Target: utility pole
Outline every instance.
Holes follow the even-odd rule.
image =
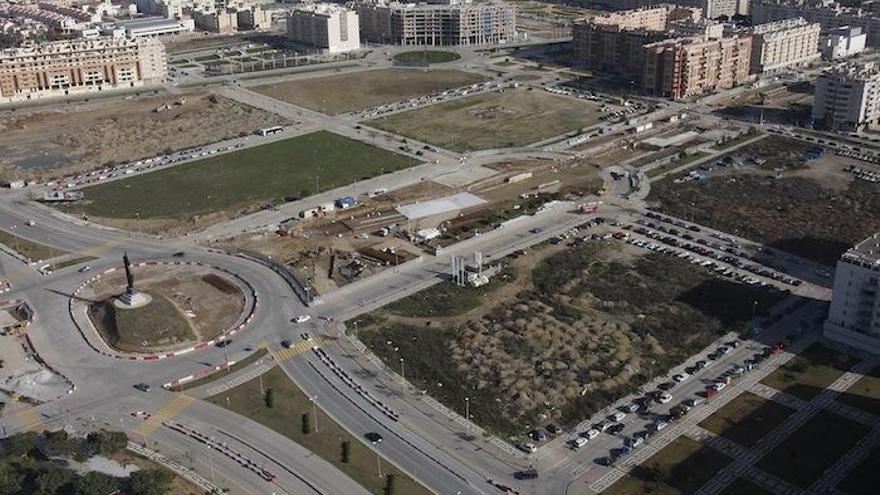
[[[312,402],[313,410],[313,417],[315,425],[315,432],[318,433],[319,431],[318,419],[316,402],[317,396],[313,396],[315,397],[310,397],[310,402]]]
[[[471,427],[470,418],[470,414],[469,397],[465,397],[466,412],[467,428],[469,432]]]

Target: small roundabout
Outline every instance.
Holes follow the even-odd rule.
[[[252,320],[257,304],[257,295],[251,284],[236,274],[221,268],[197,262],[153,261],[129,263],[126,257],[123,265],[114,267],[94,275],[80,285],[70,303],[71,316],[89,345],[103,354],[122,359],[137,360],[163,359],[205,347],[226,339],[244,328]]]

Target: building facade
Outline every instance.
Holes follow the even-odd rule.
[[[843,27],[859,27],[866,35],[866,46],[871,47],[880,47],[880,17],[877,13],[865,10],[846,8],[831,0],[754,0],[752,7],[752,20],[754,24],[761,24],[781,20],[801,17],[810,22],[815,22],[820,24],[823,31],[828,31]]]
[[[811,63],[820,58],[819,41],[821,28],[818,23],[809,23],[802,18],[784,20],[758,25],[752,29],[753,39],[751,69],[752,73],[771,73]]]
[[[865,64],[844,65],[824,71],[816,80],[812,113],[812,117],[817,126],[836,131],[854,131],[866,128],[876,128],[880,122],[880,68],[874,62]]]
[[[680,5],[686,5],[696,7],[701,9],[705,18],[712,19],[717,19],[722,17],[731,18],[738,15],[749,15],[750,0],[677,0],[673,3]]]
[[[823,59],[830,60],[836,60],[853,56],[863,52],[866,47],[867,35],[863,33],[861,28],[847,26],[827,31],[820,36],[820,50]]]
[[[412,4],[390,3],[386,5],[378,4],[358,4],[357,9],[361,24],[361,37],[370,42],[397,44],[407,46],[462,46],[506,43],[516,39],[516,8],[509,4],[494,0],[489,2],[473,3],[430,4]]]
[[[0,103],[11,103],[33,99],[64,96],[73,94],[160,84],[165,81],[167,74],[167,63],[163,43],[153,38],[100,37],[95,39],[81,39],[46,43],[35,46],[0,50]]]
[[[696,37],[667,40],[647,45],[645,49],[645,59],[642,80],[642,89],[649,94],[676,99],[686,98],[719,89],[728,89],[750,80],[750,69],[752,38],[748,36],[735,36],[716,39],[709,39]]]
[[[833,340],[880,355],[880,234],[875,234],[847,251],[837,263],[834,281],[832,299],[827,320],[824,325],[824,335]]]
[[[354,11],[332,4],[306,5],[293,10],[287,20],[287,26],[288,38],[295,43],[318,48],[332,54],[352,51],[360,49],[360,31],[358,14]]]

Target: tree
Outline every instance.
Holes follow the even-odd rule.
[[[75,480],[75,473],[71,470],[49,463],[43,463],[37,472],[36,476],[33,480],[33,490],[30,492],[34,495],[53,495],[63,492],[59,489]]]
[[[106,495],[122,489],[125,484],[125,479],[116,477],[100,472],[90,472],[74,481],[73,486],[76,491],[77,495]]]
[[[129,476],[128,489],[132,495],[163,495],[168,492],[174,477],[172,473],[163,469],[155,469],[151,470],[144,470],[136,471]]]
[[[273,408],[274,406],[274,391],[272,388],[268,388],[265,393],[265,397],[264,398],[266,407],[269,408]]]
[[[126,448],[128,441],[127,437],[124,432],[102,430],[88,434],[86,441],[90,451],[96,454],[105,455],[111,455]]]
[[[24,480],[24,475],[12,465],[4,461],[0,463],[0,493],[7,494],[17,493],[22,492]]]
[[[80,443],[77,439],[71,439],[64,430],[59,430],[52,432],[44,432],[45,444],[44,452],[49,456],[55,456],[69,458],[75,458],[82,461],[84,456]]]
[[[301,419],[301,429],[302,433],[306,435],[310,434],[311,430],[310,423],[310,415],[307,413],[303,413]]]
[[[348,463],[350,460],[350,441],[343,441],[341,445],[341,463]]]
[[[395,474],[387,474],[386,479],[386,483],[384,489],[384,495],[394,495],[395,491]]]

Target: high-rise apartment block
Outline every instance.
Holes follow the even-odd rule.
[[[757,25],[752,28],[753,37],[751,73],[771,73],[797,66],[809,64],[820,58],[819,46],[820,28],[819,23],[809,23],[802,18],[798,18]]]
[[[867,37],[866,42],[868,47],[880,47],[880,14],[871,11],[844,7],[832,0],[754,0],[752,4],[752,20],[754,24],[761,24],[786,19],[801,17],[810,22],[815,22],[820,24],[823,31],[828,31],[842,27],[853,27],[861,28]]]
[[[291,13],[287,20],[288,38],[296,43],[318,48],[332,54],[356,50],[360,49],[359,18],[356,12],[334,4],[302,4]]]
[[[676,0],[674,3],[681,5],[693,6],[701,9],[705,18],[712,19],[717,19],[722,17],[731,18],[738,15],[749,15],[750,0]]]
[[[688,97],[721,88],[729,88],[749,80],[749,72],[752,40],[750,35],[723,36],[723,28],[700,19],[701,9],[664,5],[628,11],[617,12],[573,24],[573,50],[576,59],[594,69],[613,71],[640,83],[642,90],[647,93],[676,99]]]
[[[837,263],[834,281],[832,299],[828,317],[824,325],[824,334],[827,338],[880,355],[880,234],[875,234],[847,251]]]
[[[47,43],[34,46],[8,49],[0,51],[0,103],[6,103],[88,92],[135,87],[163,83],[167,75],[167,63],[163,43],[153,38],[100,37],[92,39],[80,39]]]
[[[845,26],[840,28],[829,30],[821,34],[820,39],[820,51],[824,59],[831,60],[835,60],[849,57],[863,52],[866,47],[867,35],[863,32],[861,28]]]
[[[875,63],[843,65],[824,71],[816,81],[812,113],[812,117],[818,126],[837,131],[854,131],[880,124],[880,68]]]
[[[485,2],[473,3],[469,2],[437,4],[369,3],[358,4],[356,8],[360,19],[361,37],[372,42],[404,45],[455,46],[477,45],[506,43],[516,39],[516,9],[513,5],[495,0]]]

